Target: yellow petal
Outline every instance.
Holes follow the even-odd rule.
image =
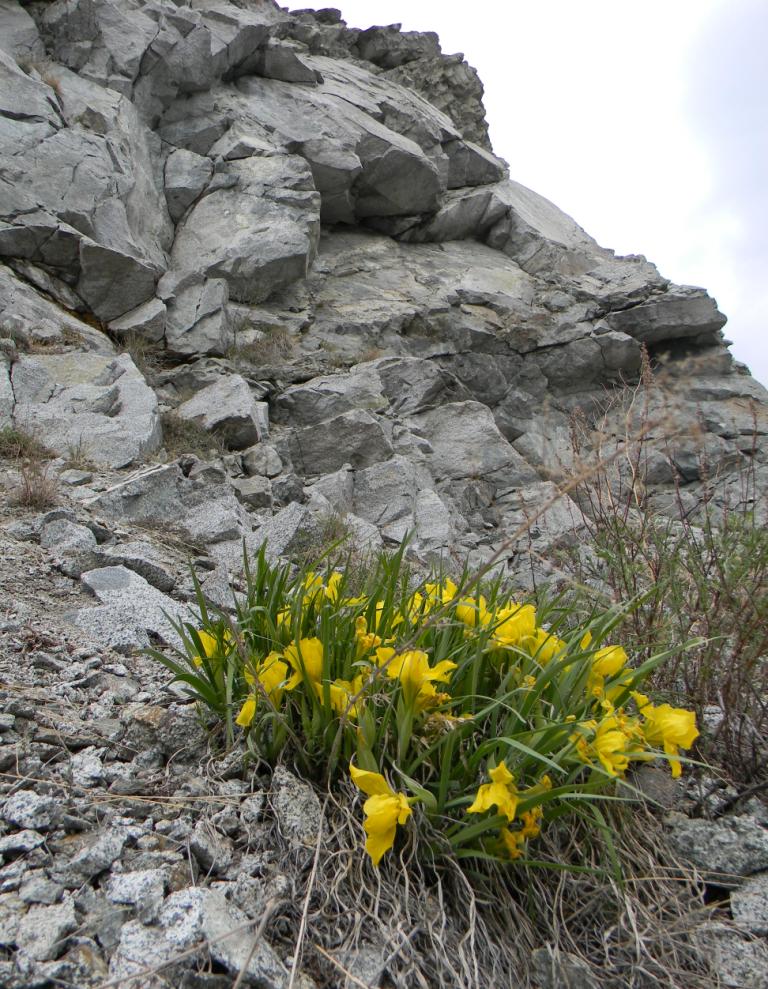
[[[495,768],[490,770],[489,775],[493,782],[508,785],[514,782],[514,776],[511,774],[506,766],[505,761],[501,761]]]
[[[436,682],[448,682],[450,678],[450,674],[457,668],[457,664],[448,660],[443,660],[435,665],[431,670],[429,675],[429,679]]]
[[[325,595],[328,600],[332,602],[338,602],[340,591],[340,584],[342,580],[342,574],[336,570],[328,578],[325,591]]]
[[[350,774],[354,783],[365,793],[370,796],[382,794],[393,795],[393,793],[382,774],[360,769],[350,762]]]
[[[367,836],[366,849],[376,867],[382,856],[394,843],[397,823],[404,824],[411,812],[404,794],[377,794],[370,797],[364,804],[364,811],[366,815],[364,826]]]
[[[198,635],[206,657],[209,658],[213,658],[219,651],[217,638],[204,630],[198,630]]]
[[[305,675],[310,681],[317,682],[322,679],[323,659],[323,646],[321,640],[316,638],[303,638],[297,644],[293,643],[286,647],[284,657],[296,673]]]
[[[375,649],[377,664],[381,667],[386,667],[386,671],[389,675],[389,670],[396,652],[393,648],[385,646],[381,646]]]
[[[627,652],[620,646],[608,646],[597,650],[592,659],[592,672],[599,676],[606,677],[610,677],[616,674],[624,667],[628,660]]]
[[[500,814],[504,814],[510,822],[514,819],[519,798],[503,784],[494,782],[490,784],[483,784],[478,790],[474,803],[467,809],[467,813],[481,813],[490,809],[495,806]]]
[[[366,851],[370,857],[374,866],[378,867],[381,859],[386,852],[393,846],[396,833],[396,825],[392,825],[390,829],[377,833],[368,835],[366,840],[365,847]]]
[[[236,719],[236,724],[242,727],[248,727],[252,722],[254,718],[256,710],[256,700],[253,696],[249,696],[244,703]]]

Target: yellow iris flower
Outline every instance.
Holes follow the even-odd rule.
[[[507,768],[503,760],[500,764],[488,772],[492,783],[480,785],[473,804],[467,809],[467,813],[482,813],[496,806],[499,813],[504,815],[510,823],[515,817],[519,800],[517,790],[514,784],[514,777]]]
[[[330,574],[326,583],[325,592],[325,596],[327,600],[334,604],[338,604],[340,596],[340,586],[343,576],[341,572],[335,571]]]
[[[367,628],[367,624],[364,616],[360,616],[355,620],[356,658],[360,659],[372,650],[382,645],[382,639],[374,632],[369,632]]]
[[[243,670],[245,680],[252,686],[258,681],[276,706],[280,702],[288,675],[288,667],[283,658],[278,652],[272,651],[261,662],[257,664],[254,672],[247,667]]]
[[[288,671],[288,666],[277,652],[272,652],[257,665],[254,672],[246,668],[243,673],[246,680],[252,687],[258,681],[276,708],[282,698]],[[258,695],[255,691],[244,701],[235,723],[242,727],[248,727],[254,719],[258,703]]]
[[[614,713],[602,719],[598,724],[595,720],[583,722],[580,727],[595,733],[590,743],[583,734],[573,734],[570,739],[575,743],[578,754],[582,761],[589,763],[596,758],[609,775],[615,777],[623,776],[629,764],[630,755],[636,754],[637,747],[632,738],[623,728],[628,726]]]
[[[480,595],[477,599],[462,599],[456,606],[456,617],[462,622],[469,627],[488,624],[491,618],[484,596]]]
[[[430,668],[428,654],[419,650],[411,650],[398,654],[390,647],[381,647],[376,650],[378,664],[384,666],[387,677],[400,680],[406,703],[415,703],[418,711],[428,706],[438,695],[432,683],[436,682],[447,683],[456,664],[448,660],[442,661]]]
[[[306,680],[315,684],[321,682],[323,667],[323,646],[320,638],[302,638],[298,643],[293,643],[286,647],[283,657],[294,671],[286,684],[285,690],[293,690]]]
[[[627,652],[621,646],[609,645],[596,651],[592,658],[590,671],[587,684],[587,690],[594,695],[601,695],[604,689],[605,680],[614,676],[624,668],[628,660]]]
[[[221,640],[203,629],[198,629],[197,632],[205,657],[212,660],[221,660],[225,651],[234,641],[230,629],[225,629]],[[201,667],[203,661],[201,656],[195,656],[193,659],[194,665]],[[224,649],[220,648],[223,644]]]
[[[381,774],[358,769],[350,762],[350,774],[357,787],[368,796],[363,808],[366,818],[364,826],[367,836],[365,848],[371,859],[374,866],[378,867],[381,858],[394,844],[397,825],[404,825],[412,812],[406,794],[393,791]]]
[[[532,635],[527,635],[520,640],[520,645],[534,658],[541,664],[545,665],[558,657],[566,648],[566,642],[542,628],[536,628]]]
[[[640,708],[644,720],[643,733],[648,744],[655,746],[662,746],[669,759],[672,776],[679,777],[682,772],[681,762],[676,758],[680,748],[689,749],[700,734],[696,726],[696,717],[693,711],[671,707],[668,703],[655,706],[647,703]]]
[[[428,599],[432,607],[440,605],[444,605],[452,602],[457,595],[458,589],[455,583],[450,578],[446,578],[439,582],[427,583],[424,588]]]
[[[329,685],[331,707],[337,714],[341,715],[347,710],[351,697],[355,695],[362,689],[364,679],[362,675],[355,677],[352,681],[337,679]],[[315,688],[319,698],[322,700],[323,694],[323,688],[321,684],[317,684]],[[354,704],[348,712],[349,717],[356,718],[357,710]]]
[[[535,635],[536,627],[536,615],[535,608],[531,605],[521,605],[513,602],[496,612],[493,620],[496,624],[493,641],[496,646],[516,646],[525,638]]]

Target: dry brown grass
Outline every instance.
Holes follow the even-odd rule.
[[[281,363],[293,357],[296,351],[296,342],[294,337],[286,328],[277,326],[264,333],[261,339],[243,344],[236,343],[227,350],[226,357],[236,366],[245,365],[258,369],[259,366]]]
[[[580,957],[598,985],[612,989],[707,989],[717,984],[691,941],[691,933],[706,915],[695,879],[668,856],[658,823],[636,807],[607,814],[623,870],[621,876],[608,865],[608,849],[595,845],[595,831],[574,821],[550,829],[537,854],[545,865],[459,863],[438,855],[440,835],[430,833],[425,819],[419,820],[401,851],[374,869],[362,851],[360,811],[350,786],[348,792],[326,795],[326,818],[314,869],[312,849],[298,850],[281,836],[276,823],[264,837],[280,872],[293,883],[267,932],[274,946],[284,955],[300,954],[299,969],[312,975],[322,989],[338,988],[357,951],[375,946],[379,950],[388,975],[381,984],[398,989],[497,989],[503,985],[530,989],[537,984],[531,965],[531,952],[539,947]]]
[[[8,426],[0,429],[0,458],[17,461],[23,460],[36,461],[48,459],[55,455],[32,433],[19,427]]]
[[[162,344],[150,341],[138,334],[132,333],[126,335],[119,340],[118,345],[121,353],[127,353],[149,384],[153,384],[154,377],[163,365],[165,351]]]
[[[204,427],[191,420],[184,419],[172,412],[162,414],[163,442],[166,452],[171,459],[187,454],[192,454],[204,458],[210,455],[219,456],[226,452],[226,447],[220,438],[207,431]]]
[[[686,484],[674,467],[665,514],[656,509],[648,472],[663,459],[674,466],[676,413],[671,398],[667,429],[642,432],[651,415],[649,407],[664,401],[663,391],[646,366],[643,382],[623,411],[610,403],[598,424],[574,420],[574,448],[578,457],[594,456],[600,467],[588,475],[573,494],[581,510],[581,531],[557,562],[570,585],[568,600],[588,612],[590,608],[635,602],[621,627],[622,642],[638,663],[669,650],[669,657],[653,674],[652,685],[673,703],[695,709],[700,724],[713,705],[721,711],[718,729],[700,744],[700,750],[738,784],[750,785],[765,778],[768,771],[768,531],[761,520],[768,509],[768,492],[760,490],[755,471],[756,456],[744,456],[741,467],[719,476],[701,446],[697,467],[699,482]],[[607,463],[604,453],[616,443],[616,428],[624,416],[623,457]],[[702,442],[700,437],[688,431],[685,449]]]
[[[19,484],[13,491],[10,499],[11,503],[19,507],[34,509],[42,509],[51,507],[58,503],[58,490],[55,478],[50,475],[47,468],[36,461],[30,461],[21,467]]]

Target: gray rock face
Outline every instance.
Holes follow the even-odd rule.
[[[216,278],[207,279],[196,273],[181,276],[167,275],[161,280],[158,289],[167,307],[166,336],[167,349],[173,354],[182,356],[202,354],[224,354],[232,341],[232,333],[227,306],[229,295],[228,285],[224,279]]]
[[[106,320],[117,318],[152,297],[156,280],[165,266],[165,250],[170,244],[172,230],[161,189],[157,167],[159,148],[157,138],[142,123],[133,105],[121,96],[57,66],[44,80],[26,76],[13,62],[3,61],[3,72],[8,74],[9,91],[19,103],[8,108],[18,122],[15,132],[0,131],[0,166],[14,185],[14,196],[0,192],[0,256],[23,258],[48,265],[76,281],[76,292],[96,316]],[[23,163],[17,155],[24,149]]]
[[[166,317],[166,306],[160,299],[152,298],[109,324],[110,331],[118,337],[127,338],[138,336],[155,343],[161,342],[165,333]]]
[[[319,523],[310,510],[304,506],[294,502],[281,510],[259,528],[254,538],[257,545],[266,544],[268,555],[272,558],[302,551],[317,543],[320,533]]]
[[[281,989],[285,982],[286,971],[274,951],[263,940],[259,941],[251,956],[251,939],[243,935],[249,929],[248,916],[227,900],[223,891],[197,888],[176,892],[167,897],[160,914],[160,921],[166,942],[177,951],[188,948],[198,942],[207,942],[211,956],[234,976],[244,970],[249,984],[269,989]]]
[[[10,379],[10,362],[6,359],[4,355],[0,355],[0,428],[5,428],[10,426],[12,413],[15,402],[15,398]]]
[[[118,651],[122,652],[150,646],[150,633],[169,643],[178,643],[178,638],[169,619],[179,620],[187,615],[184,608],[149,584],[144,578],[122,566],[112,566],[89,571],[82,575],[83,584],[101,601],[101,607],[81,609],[72,616],[74,622],[95,640],[100,637]]]
[[[346,374],[339,374],[315,378],[308,383],[291,386],[281,393],[276,404],[285,419],[299,426],[312,426],[354,409],[379,411],[386,407],[386,401],[381,392],[381,385],[374,369],[369,367],[359,367]]]
[[[536,474],[500,433],[488,408],[478,402],[464,402],[444,406],[437,410],[414,416],[412,421],[432,445],[432,456],[427,458],[431,471],[437,480],[449,480],[481,477],[500,487],[520,486],[538,479]]]
[[[321,826],[321,809],[319,800],[314,790],[283,767],[278,766],[273,773],[272,782],[271,801],[282,833],[300,844],[313,846],[317,842],[319,830]]]
[[[242,460],[244,470],[248,476],[261,475],[271,478],[275,477],[281,473],[283,465],[277,450],[269,444],[259,443],[244,452]]]
[[[319,229],[319,197],[315,191],[310,170],[302,158],[285,156],[253,157],[229,163],[217,177],[217,188],[210,189],[190,211],[177,232],[171,256],[172,267],[179,272],[193,272],[226,281],[231,299],[243,302],[259,302],[284,286],[305,277],[315,254]]]
[[[715,821],[688,818],[676,813],[668,817],[669,837],[672,846],[679,855],[691,862],[706,876],[708,881],[727,887],[739,887],[746,876],[768,870],[768,831],[749,816],[728,817]]]
[[[163,555],[153,543],[143,540],[130,540],[104,549],[98,555],[100,563],[105,566],[123,566],[144,578],[147,582],[160,591],[167,592],[172,590],[176,580],[167,567],[167,562]]]
[[[77,922],[73,899],[67,898],[63,903],[50,906],[32,906],[20,922],[16,935],[16,941],[20,951],[35,961],[45,961],[56,957],[63,950],[65,938],[77,928]]]
[[[201,390],[189,400],[181,404],[176,411],[181,418],[196,422],[220,438],[232,449],[244,449],[268,437],[268,407],[266,403],[256,401],[246,381],[239,375],[222,376],[219,381]]]
[[[35,291],[33,280],[41,269],[25,268],[29,283],[24,281],[7,266],[0,264],[0,325],[4,337],[9,331],[22,347],[43,343],[55,345],[70,343],[82,349],[105,355],[113,355],[116,350],[105,334],[63,310],[48,298]],[[81,304],[78,300],[70,298],[68,287],[62,283],[46,279],[42,289],[55,298],[65,290],[65,304]]]
[[[110,961],[109,972],[111,979],[126,980],[143,972],[147,967],[166,966],[178,952],[175,945],[168,941],[163,932],[155,927],[146,926],[139,920],[130,920],[121,927],[119,934],[119,942]],[[157,986],[165,986],[169,984],[163,979],[162,983],[155,981],[151,983],[153,989]],[[166,974],[172,970],[166,969]]]
[[[710,922],[701,926],[695,933],[695,940],[698,947],[709,959],[721,985],[733,989],[766,989],[768,985],[768,949],[762,941],[747,941],[736,931],[724,924]]]
[[[17,791],[5,801],[0,810],[0,816],[11,825],[21,829],[48,830],[51,826],[56,816],[55,802],[52,798],[36,793],[32,790],[21,789]]]
[[[16,400],[12,418],[17,426],[45,435],[47,446],[66,457],[76,450],[94,462],[120,468],[158,449],[161,444],[161,430],[155,395],[127,354],[111,357],[74,352],[62,354],[39,354],[22,356],[13,366],[10,378]]]
[[[12,0],[0,0],[0,48],[13,58],[19,60],[40,58],[44,53],[44,48],[36,25],[29,13]]]
[[[175,149],[167,158],[164,171],[164,185],[166,201],[171,219],[177,224],[191,205],[199,198],[206,188],[213,173],[213,164],[210,159],[183,149]]]
[[[129,872],[112,874],[108,884],[106,894],[109,901],[135,906],[139,912],[140,919],[148,923],[156,919],[163,901],[168,882],[168,873],[161,869],[148,869]]]
[[[71,522],[65,519],[57,519],[44,525],[40,534],[40,544],[43,548],[50,549],[60,569],[69,576],[77,577],[95,565],[97,544],[96,539],[91,530],[86,527]]]
[[[333,472],[348,462],[354,467],[363,468],[387,458],[394,451],[378,419],[366,411],[353,410],[312,426],[296,429],[291,438],[291,456],[295,466],[299,466],[306,475],[319,475]]]
[[[730,896],[730,905],[734,921],[743,930],[756,935],[768,935],[768,871],[754,876],[746,881],[739,889],[733,891]]]
[[[624,333],[644,343],[655,344],[665,340],[714,335],[725,325],[726,319],[717,309],[715,302],[703,289],[687,287],[677,287],[674,291],[667,293],[659,300],[654,299],[624,311],[613,313],[606,319],[611,328]]]

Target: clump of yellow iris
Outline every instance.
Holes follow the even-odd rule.
[[[519,859],[543,827],[545,803],[555,798],[555,810],[562,813],[561,789],[545,797],[536,792],[553,786],[549,777],[524,790],[525,769],[517,747],[504,748],[503,730],[493,721],[494,736],[489,735],[488,709],[498,718],[514,706],[528,745],[535,747],[539,730],[562,731],[562,746],[547,751],[565,770],[558,787],[566,787],[591,767],[595,772],[589,784],[623,778],[633,761],[653,758],[662,750],[675,777],[681,774],[680,752],[691,747],[698,735],[694,712],[654,703],[631,689],[642,673],[631,669],[623,646],[595,644],[589,631],[560,637],[561,625],[539,626],[535,607],[505,596],[498,586],[468,592],[446,578],[412,587],[406,583],[354,597],[346,595],[347,577],[341,571],[301,573],[283,596],[272,601],[269,620],[249,626],[249,616],[267,612],[258,600],[243,620],[242,634],[227,619],[207,624],[188,645],[188,659],[200,676],[233,683],[239,709],[235,723],[250,733],[255,747],[267,745],[284,718],[291,740],[316,730],[312,759],[328,739],[343,738],[344,762],[352,751],[363,764],[400,772],[411,795],[393,790],[383,774],[348,765],[352,780],[365,795],[365,849],[376,867],[395,841],[397,829],[411,818],[413,802],[423,801],[428,815],[435,815],[436,781],[444,773],[439,761],[449,750],[450,782],[437,796],[450,807],[465,805],[467,815],[488,814],[487,834],[482,820],[459,826],[460,839],[506,860]],[[486,778],[477,780],[471,768],[478,744],[497,753]],[[444,739],[450,739],[451,750],[441,748]]]

